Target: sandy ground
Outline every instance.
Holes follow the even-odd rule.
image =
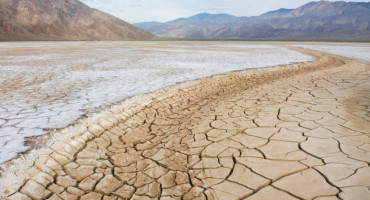
[[[50,141],[49,147],[34,150],[24,157],[5,165],[0,182],[2,195],[8,199],[242,199],[367,199],[370,195],[370,113],[370,65],[358,61],[309,50],[298,50],[317,57],[317,61],[262,69],[236,72],[172,86],[147,95],[142,95],[126,101],[65,130]]]

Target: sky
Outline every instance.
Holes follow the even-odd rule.
[[[79,0],[81,1],[89,6],[111,14],[130,23],[156,21],[163,22],[172,20],[181,17],[188,17],[200,13],[206,12],[214,14],[219,13],[225,13],[237,16],[257,16],[266,12],[279,9],[280,8],[296,8],[309,2],[312,0]],[[351,0],[354,2],[369,2],[366,0]]]

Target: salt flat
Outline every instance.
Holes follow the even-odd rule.
[[[65,127],[73,123],[86,113],[104,105],[108,105],[134,95],[148,92],[184,81],[196,79],[226,72],[251,68],[271,66],[312,60],[312,57],[281,47],[264,44],[256,44],[233,42],[17,42],[13,43],[0,43],[0,163],[15,157],[18,153],[30,149],[25,145],[26,137],[42,135],[51,130]]]
[[[0,165],[0,197],[7,200],[32,199],[114,199],[251,199],[274,199],[278,200],[295,199],[330,199],[337,200],[368,199],[370,182],[370,117],[369,113],[370,101],[370,64],[343,57],[301,48],[290,48],[316,57],[315,61],[260,69],[239,71],[174,85],[145,95],[140,95],[98,112],[55,134],[49,139],[44,147],[35,149],[9,162]]]
[[[295,46],[312,49],[315,50],[325,52],[342,56],[370,63],[370,44],[368,43],[349,43],[351,44],[345,43],[319,43],[315,44],[305,44],[295,45]]]

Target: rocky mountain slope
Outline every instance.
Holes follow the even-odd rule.
[[[239,17],[223,14],[214,15],[205,13],[200,14],[187,18],[181,18],[164,23],[153,22],[149,23],[139,23],[135,25],[162,37],[177,38],[208,39],[264,39],[287,40],[339,40],[362,41],[370,41],[370,2],[346,2],[340,1],[336,2],[321,1],[317,2],[312,2],[295,9],[281,9],[269,12],[256,17]]]
[[[131,25],[117,18],[105,13],[87,6],[77,0],[0,0],[0,41],[13,40],[147,40],[158,38],[152,34]]]

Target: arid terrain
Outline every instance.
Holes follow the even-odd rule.
[[[244,44],[221,42],[197,42],[193,43],[181,42],[45,42],[25,43],[0,43],[0,163],[16,157],[18,153],[28,150],[30,146],[42,146],[41,138],[32,138],[77,122],[78,119],[90,112],[94,112],[96,108],[109,105],[135,95],[152,91],[181,82],[237,70],[286,64],[293,62],[304,62],[314,59],[312,57],[280,47],[264,44]]]
[[[353,59],[297,47],[290,47],[286,53],[297,51],[307,55],[310,61],[265,68],[232,72],[174,85],[149,93],[135,96],[81,120],[77,124],[53,134],[45,144],[4,165],[0,180],[0,195],[6,199],[212,199],[311,199],[320,200],[343,199],[367,199],[370,195],[370,64]],[[334,51],[328,44],[298,44],[276,43],[274,45],[301,46],[312,48],[325,48],[329,51]],[[360,45],[366,54],[368,44],[342,44],[340,53],[349,48]],[[225,43],[240,52],[249,48]],[[265,45],[268,51],[283,51]],[[219,48],[211,46],[212,52]],[[258,50],[259,45],[253,44]]]
[[[370,200],[370,17],[370,2],[359,0],[355,2],[337,1],[262,1],[246,2],[208,1],[62,0],[0,0],[0,200],[173,200]]]

